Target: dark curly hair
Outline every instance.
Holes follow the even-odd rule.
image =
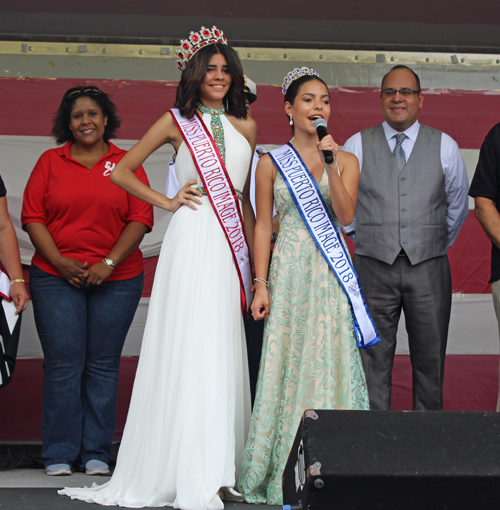
[[[284,103],[288,102],[293,106],[298,93],[301,86],[309,81],[316,80],[324,84],[328,92],[328,96],[330,97],[330,92],[326,83],[322,79],[317,76],[313,75],[305,75],[293,81],[288,88],[284,98]],[[294,133],[294,126],[291,126],[292,134]],[[288,114],[287,117],[288,120]]]
[[[70,141],[75,142],[73,134],[70,128],[70,119],[74,104],[78,98],[85,97],[90,97],[100,108],[104,117],[108,117],[103,137],[104,141],[107,142],[112,138],[116,137],[121,121],[116,112],[116,107],[107,94],[95,86],[79,86],[68,89],[65,93],[58,109],[53,118],[52,134],[59,145]]]
[[[228,92],[224,98],[224,105],[227,113],[236,117],[246,119],[247,113],[244,89],[244,79],[243,70],[239,59],[235,51],[228,46],[220,43],[215,43],[204,47],[194,54],[183,71],[177,89],[175,107],[177,107],[182,115],[189,119],[192,118],[199,102],[198,93],[198,89],[205,78],[210,60],[214,54],[222,54],[226,60],[231,78],[231,84]]]

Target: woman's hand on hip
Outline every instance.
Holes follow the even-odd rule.
[[[54,264],[56,268],[65,279],[73,286],[78,287],[85,284],[86,282],[84,275],[86,270],[87,262],[83,263],[71,258],[62,256],[57,263],[58,264]]]
[[[85,284],[100,285],[111,275],[113,269],[106,265],[102,260],[94,264],[83,273],[83,277],[85,278]]]
[[[195,180],[190,180],[182,187],[174,198],[170,202],[170,206],[169,211],[174,212],[182,205],[186,205],[195,210],[198,208],[193,204],[195,203],[201,206],[202,202],[198,197],[202,197],[202,193],[199,190],[192,187],[198,182]]]

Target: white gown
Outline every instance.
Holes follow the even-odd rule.
[[[157,267],[138,366],[129,411],[115,470],[110,481],[101,486],[81,489],[67,488],[59,492],[72,498],[109,506],[115,505],[132,508],[171,506],[188,510],[213,510],[225,508],[216,493],[222,487],[234,487],[237,480],[250,419],[250,398],[245,337],[240,300],[240,285],[228,243],[207,197],[202,197],[203,204],[196,211],[184,205],[174,214],[164,239]],[[252,151],[247,141],[232,125],[225,116],[221,116],[224,128],[226,149],[226,167],[236,190],[242,190],[247,176]],[[188,149],[183,142],[178,152],[176,171],[181,186],[191,179],[200,181]],[[210,130],[210,115],[204,114],[203,120]]]

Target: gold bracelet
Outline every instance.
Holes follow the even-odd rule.
[[[23,279],[15,279],[10,282],[11,286],[12,285],[16,283],[25,283],[25,280]]]
[[[115,267],[111,265],[106,262],[106,259],[102,259],[102,262],[108,267],[113,270],[115,269]]]

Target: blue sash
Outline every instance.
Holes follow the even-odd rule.
[[[377,331],[367,308],[355,270],[340,237],[339,233],[314,179],[291,143],[288,143],[268,153],[281,175],[314,241],[345,292],[351,308],[358,347],[367,348],[380,341]]]

